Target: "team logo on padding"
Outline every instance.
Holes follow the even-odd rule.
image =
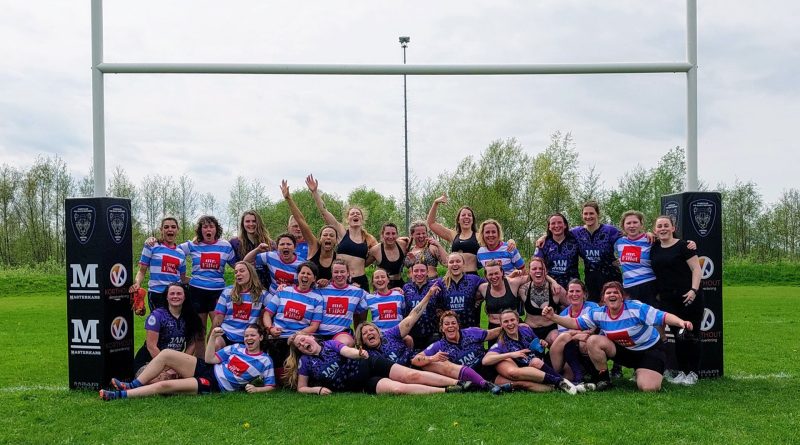
[[[664,209],[664,214],[669,217],[672,222],[673,226],[678,227],[678,222],[680,218],[680,207],[678,202],[674,201],[670,201],[665,204]]]
[[[110,332],[113,338],[118,341],[122,340],[126,335],[128,331],[128,324],[124,317],[118,315],[112,322],[110,326]]]
[[[705,280],[710,278],[713,274],[715,269],[714,268],[714,263],[709,257],[705,256],[700,256],[699,261],[700,265],[702,274],[701,279]]]
[[[708,235],[714,225],[717,210],[714,202],[706,199],[700,199],[690,203],[691,220],[694,227],[698,234],[702,237],[704,237]]]
[[[93,207],[86,205],[79,205],[72,208],[70,214],[74,233],[78,241],[82,244],[86,244],[91,238],[95,226],[96,212]]]
[[[127,227],[128,215],[128,211],[123,206],[117,205],[113,205],[107,208],[107,220],[109,229],[109,233],[113,241],[118,244],[121,243],[125,236]]]
[[[118,288],[124,286],[127,280],[127,270],[124,265],[116,262],[111,268],[109,275],[110,281],[113,286]]]
[[[701,323],[700,330],[706,332],[713,328],[715,321],[715,317],[713,311],[705,307],[703,318]]]

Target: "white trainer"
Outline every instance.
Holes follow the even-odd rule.
[[[695,385],[698,381],[698,376],[695,372],[691,372],[687,374],[686,374],[684,378],[680,383],[681,384],[687,386]]]
[[[674,376],[671,380],[667,380],[671,383],[674,384],[682,384],[686,377],[686,376],[683,371],[678,373],[678,374]]]
[[[578,391],[575,385],[573,384],[569,381],[565,379],[563,379],[557,384],[558,388],[567,393],[571,395],[576,395]]]

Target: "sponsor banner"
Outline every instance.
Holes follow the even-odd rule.
[[[662,213],[674,218],[677,238],[696,241],[698,258],[701,270],[701,280],[700,291],[703,295],[705,307],[702,320],[697,332],[703,347],[703,357],[701,361],[700,377],[719,377],[724,374],[722,304],[722,260],[721,197],[719,193],[711,192],[688,192],[662,197]]]
[[[68,360],[69,364],[69,386],[74,389],[95,389],[106,386],[111,377],[132,378],[133,342],[133,320],[128,289],[132,283],[132,263],[130,201],[126,199],[110,198],[73,198],[65,200],[66,256]]]

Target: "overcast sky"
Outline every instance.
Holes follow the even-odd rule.
[[[686,61],[685,2],[680,0],[422,1],[285,1],[118,0],[104,2],[104,59],[108,62],[181,62],[402,64],[399,35],[410,35],[409,64],[485,64]],[[309,171],[319,178],[322,190],[343,196],[361,184],[403,198],[403,76],[119,75],[105,76],[107,172],[122,165],[137,186],[146,174],[191,174],[199,192],[211,192],[224,202],[236,175],[259,179],[274,200],[279,197],[279,180],[286,177],[296,189]],[[410,168],[419,178],[434,177],[468,155],[478,156],[493,140],[515,137],[531,155],[544,150],[553,131],[572,132],[584,171],[594,164],[609,187],[638,163],[649,168],[670,148],[685,145],[685,74],[569,76],[408,76]],[[768,202],[775,201],[783,190],[796,186],[800,155],[795,128],[800,117],[798,1],[739,2],[702,0],[698,4],[699,66],[699,178],[712,186],[737,179],[755,181]],[[38,155],[59,155],[77,177],[87,174],[92,160],[90,1],[0,1],[0,162],[27,168]]]

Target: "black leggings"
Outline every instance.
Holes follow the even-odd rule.
[[[702,343],[699,337],[699,332],[703,317],[705,307],[702,292],[697,294],[693,302],[687,306],[683,302],[683,293],[674,292],[667,294],[660,294],[661,305],[664,310],[692,323],[693,327],[692,331],[671,327],[669,328],[675,335],[675,356],[677,360],[678,369],[684,373],[693,372],[699,375],[700,363],[702,355]]]

